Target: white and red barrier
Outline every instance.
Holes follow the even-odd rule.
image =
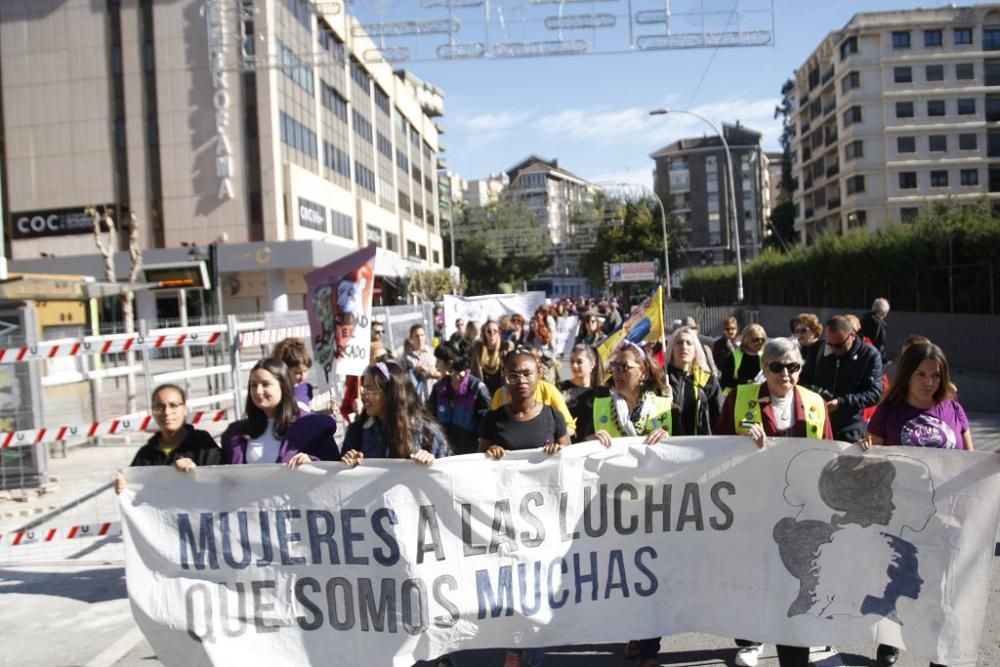
[[[40,359],[50,359],[64,357],[73,357],[85,354],[104,354],[126,352],[139,349],[161,349],[189,345],[214,345],[223,340],[222,331],[200,331],[186,330],[149,334],[145,336],[138,333],[85,337],[77,340],[67,339],[40,342],[34,345],[11,348],[0,348],[0,363],[12,363]]]
[[[55,543],[70,540],[121,535],[121,522],[101,522],[97,523],[50,528],[40,527],[3,534],[0,534],[0,546],[23,546],[32,544]]]
[[[240,348],[262,345],[272,345],[286,338],[300,338],[308,340],[310,336],[310,327],[307,325],[282,327],[270,329],[247,331],[239,333],[238,342]]]
[[[89,424],[73,425],[9,432],[0,432],[0,448],[56,442],[69,439],[82,438],[91,438],[107,435],[114,435],[130,431],[145,431],[155,424],[152,415],[144,413],[97,421]],[[189,422],[193,425],[223,421],[228,410],[197,411],[191,414]]]

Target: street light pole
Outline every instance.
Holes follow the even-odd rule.
[[[742,304],[744,296],[739,227],[736,215],[736,206],[734,185],[735,181],[731,152],[727,141],[724,135],[714,123],[706,117],[696,112],[688,110],[659,108],[650,111],[648,115],[665,115],[669,113],[679,113],[691,115],[701,120],[710,126],[719,137],[723,145],[727,164],[729,197],[730,201],[729,214],[735,245],[735,256],[737,271],[737,303]]]

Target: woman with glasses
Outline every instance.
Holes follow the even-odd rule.
[[[718,380],[710,369],[708,361],[695,331],[685,325],[671,335],[666,347],[666,378],[671,387],[675,402],[679,406],[684,433],[692,435],[710,435],[712,425],[718,417],[722,401],[721,389]]]
[[[221,437],[224,464],[281,463],[293,469],[311,461],[335,461],[340,459],[340,453],[334,439],[337,424],[333,417],[324,414],[303,412],[298,406],[286,365],[279,359],[267,358],[257,362],[250,371],[246,401],[246,418],[231,423]]]
[[[447,442],[442,430],[420,401],[406,371],[394,362],[380,361],[367,368],[362,376],[361,392],[363,409],[357,420],[349,426],[344,439],[342,461],[351,467],[361,464],[365,458],[409,459],[420,465],[431,465],[434,460],[449,455]]]
[[[516,313],[509,318],[509,329],[502,333],[504,340],[509,342],[515,347],[524,346],[527,333],[525,330],[525,318],[520,314]]]
[[[529,350],[520,349],[507,354],[504,360],[505,382],[510,394],[510,400],[484,417],[480,425],[479,438],[479,448],[491,459],[499,461],[510,451],[543,448],[547,454],[553,455],[569,444],[570,438],[565,420],[560,412],[536,399],[536,392],[540,374],[539,361]],[[509,650],[503,667],[540,666],[544,655],[544,648]]]
[[[723,321],[722,332],[723,335],[716,339],[712,346],[713,357],[718,368],[721,369],[726,359],[731,356],[733,350],[738,343],[737,339],[737,335],[739,331],[739,326],[737,318],[733,316],[729,316]]]
[[[197,429],[186,423],[187,412],[186,393],[181,387],[173,384],[162,384],[153,391],[151,399],[151,412],[159,430],[135,454],[130,466],[150,466],[171,465],[180,472],[190,472],[199,466],[220,464],[222,460],[222,451],[208,432]],[[127,486],[124,476],[119,472],[114,479],[114,490],[117,495]]]
[[[765,382],[761,384],[741,384],[727,397],[713,433],[717,435],[748,435],[759,450],[764,448],[768,437],[794,437],[833,440],[833,434],[823,396],[797,385],[803,362],[798,343],[788,338],[777,338],[767,342],[763,349],[763,363]],[[777,649],[780,667],[806,667],[809,663],[809,648],[778,645]],[[760,642],[737,639],[738,651],[735,662],[739,666],[752,667],[757,664],[762,647]]]
[[[604,341],[606,337],[601,328],[601,324],[599,316],[595,311],[588,311],[583,315],[575,343],[578,345],[585,345],[593,347],[597,347]]]
[[[790,320],[790,329],[801,348],[805,349],[816,343],[822,334],[823,327],[816,315],[812,313],[800,313]]]
[[[482,326],[480,339],[473,344],[471,351],[471,374],[481,379],[487,386],[491,396],[503,385],[503,361],[504,355],[514,348],[512,344],[502,339],[500,324],[493,320],[487,320]]]
[[[752,382],[761,371],[761,352],[767,339],[765,329],[760,324],[749,324],[742,331],[740,345],[734,348],[731,354],[720,366],[720,383],[724,393],[728,394],[730,390],[741,384]]]

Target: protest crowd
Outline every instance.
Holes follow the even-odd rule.
[[[810,312],[795,316],[786,332],[766,332],[759,324],[727,318],[717,339],[704,336],[693,318],[671,322],[644,316],[650,300],[623,314],[616,300],[562,298],[540,306],[534,311],[475,322],[460,318],[447,327],[439,310],[433,332],[418,323],[411,327],[401,355],[395,357],[383,342],[385,323],[371,322],[370,364],[360,376],[347,377],[327,409],[310,411],[314,388],[306,381],[312,362],[307,341],[288,339],[275,346],[272,357],[257,362],[248,378],[245,416],[229,424],[218,446],[210,435],[186,423],[186,393],[177,385],[162,385],[152,393],[152,410],[159,431],[136,453],[132,466],[172,466],[182,474],[206,465],[281,464],[293,469],[313,461],[334,461],[353,468],[373,459],[408,459],[421,468],[449,455],[479,455],[498,461],[511,451],[538,449],[550,456],[585,440],[612,447],[614,437],[639,436],[652,448],[676,436],[743,435],[763,450],[771,437],[815,438],[855,443],[860,447],[913,446],[973,450],[973,439],[943,352],[932,340],[912,335],[899,351],[886,349],[887,300],[876,299],[869,313],[836,315],[823,322]],[[623,637],[625,655],[642,667],[658,665],[661,638]],[[504,667],[541,666],[545,649],[509,649]],[[749,637],[736,639],[736,665],[756,666],[762,644]],[[810,665],[810,647],[777,646],[781,667]],[[555,334],[563,317],[580,323],[574,337],[560,349]],[[892,665],[900,652],[884,644],[877,649],[877,665]],[[127,484],[121,473],[114,482],[119,493]],[[891,380],[885,369],[891,358],[896,365]],[[938,428],[916,428],[931,417]],[[440,656],[437,665],[453,664],[450,656]],[[559,369],[568,360],[569,378]]]

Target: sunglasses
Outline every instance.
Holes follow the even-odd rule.
[[[798,335],[799,334],[805,334],[810,332],[811,331],[807,328],[801,327],[803,328],[798,328],[794,329],[794,333]]]
[[[608,369],[613,373],[624,373],[632,369],[636,369],[640,366],[635,364],[630,364],[623,362],[609,362],[607,365]]]
[[[372,331],[372,335],[384,335],[384,330],[382,329],[373,329]]]
[[[760,344],[766,342],[766,339],[761,337],[757,337],[759,338],[752,338],[748,340],[749,343],[756,344]]]
[[[768,366],[768,368],[772,373],[781,374],[783,370],[788,372],[790,375],[799,372],[801,369],[801,365],[796,362],[792,362],[785,364],[778,362],[771,362]]]

